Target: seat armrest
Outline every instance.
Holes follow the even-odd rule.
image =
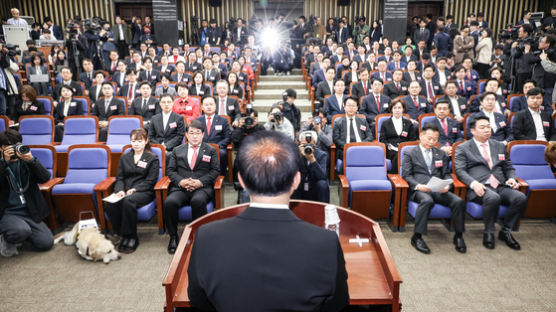
[[[333,143],[330,147],[330,159],[329,170],[330,178],[329,176],[330,181],[333,181],[335,177],[336,157],[336,145],[334,144]]]
[[[340,204],[341,207],[348,208],[349,204],[348,200],[349,194],[349,183],[345,175],[338,175],[340,182],[339,194]]]
[[[63,182],[65,178],[59,177],[58,178],[54,178],[44,183],[39,185],[40,192],[41,191],[43,191],[50,192],[50,191],[53,187],[54,186]]]
[[[349,188],[349,183],[346,177],[344,176],[346,175],[338,175],[338,177],[340,181],[340,185],[342,189],[346,189]]]
[[[230,152],[233,150],[233,143],[232,145],[231,143],[227,145],[226,148],[227,151]]]
[[[467,189],[467,185],[466,185],[458,179],[455,173],[451,173],[454,187],[454,194],[461,198],[461,199],[465,201],[466,199]]]
[[[171,181],[168,176],[163,176],[156,184],[154,188],[155,191],[166,190],[167,190],[171,182]]]
[[[115,177],[109,177],[105,179],[97,184],[94,189],[95,192],[104,192],[108,191],[109,188],[112,187],[115,181]]]
[[[222,175],[218,176],[216,180],[214,185],[214,189],[220,189],[218,190],[222,189],[223,184],[224,176],[220,176]]]
[[[520,191],[521,192],[525,194],[527,190],[527,189],[529,186],[527,182],[520,178],[518,178],[517,182],[520,183],[519,189]]]
[[[56,146],[61,144],[61,142],[52,142],[46,145]]]
[[[454,173],[451,173],[452,177],[454,186],[454,188],[465,188],[467,187],[464,183],[460,181]]]
[[[389,179],[393,184],[395,188],[399,188],[400,189],[405,188],[409,188],[409,186],[407,182],[398,174],[389,174],[387,175]]]

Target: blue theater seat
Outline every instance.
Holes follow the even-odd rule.
[[[98,140],[98,120],[96,116],[69,116],[64,119],[64,135],[60,144],[61,145],[55,145],[56,152],[66,152],[71,145],[80,144],[95,144]]]
[[[109,146],[111,151],[116,153],[120,153],[125,145],[130,144],[130,138],[129,136],[131,131],[138,128],[142,128],[143,121],[141,116],[113,116],[109,118],[108,133],[106,145]]]
[[[22,143],[28,145],[39,145],[50,144],[53,142],[54,134],[54,120],[52,116],[44,115],[28,115],[20,117],[19,122],[19,131],[22,136]]]

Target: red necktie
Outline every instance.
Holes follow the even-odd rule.
[[[444,119],[442,121],[441,120],[442,126],[444,130],[445,135],[448,136],[448,127],[446,121],[446,119]]]
[[[377,107],[377,111],[380,112],[380,104],[379,95],[376,95],[376,101]]]
[[[207,128],[206,131],[207,129],[207,135],[210,135],[211,125],[211,117],[209,116],[205,117],[207,118],[206,124]]]
[[[398,91],[399,93],[400,91],[400,87],[399,83],[396,83],[396,87]]]
[[[220,99],[219,115],[226,115],[226,111],[225,102],[223,98]]]
[[[471,81],[471,77],[470,72],[468,69],[467,74],[468,80]]]
[[[176,63],[178,58],[178,55],[174,55],[174,63]]]
[[[193,150],[194,150],[191,161],[190,166],[191,170],[193,170],[195,166],[198,153],[198,146],[192,146]]]
[[[488,156],[487,146],[484,142],[482,145],[481,143],[483,157],[486,161],[490,169],[493,167],[491,161],[489,154]],[[499,182],[493,174],[492,173],[489,177],[488,181],[492,188],[493,187],[495,189],[498,187],[499,183]]]
[[[462,93],[462,95],[465,91],[464,87],[464,83],[461,79],[460,81],[460,89]]]
[[[434,94],[430,80],[428,83],[427,81],[427,87],[430,101],[431,99],[431,102],[434,98]]]
[[[366,83],[363,83],[362,81],[362,83],[364,90],[364,94],[367,95],[367,88]]]
[[[131,100],[132,100],[133,90],[133,85],[131,84],[129,84],[128,99]]]
[[[382,79],[384,84],[385,80],[386,82],[385,74],[386,73],[381,73]]]
[[[396,62],[395,69],[399,69],[399,64],[400,63]]]
[[[417,97],[413,97],[414,104],[417,109],[419,106],[419,104],[417,100]]]
[[[112,72],[115,71],[116,66],[115,62],[112,62],[111,72],[112,70]]]

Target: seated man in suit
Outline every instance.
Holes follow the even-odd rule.
[[[161,112],[153,116],[149,125],[148,135],[149,137],[149,141],[154,144],[160,144],[164,146],[167,152],[172,151],[176,146],[180,145],[184,137],[185,129],[184,117],[173,112],[173,98],[167,94],[162,96],[159,101]]]
[[[233,127],[238,127],[239,123],[239,118],[241,117],[241,113],[239,108],[238,101],[234,98],[228,96],[229,84],[224,80],[219,80],[216,85],[216,91],[217,95],[216,99],[217,103],[216,115],[229,115]]]
[[[343,100],[348,96],[344,95],[345,87],[344,80],[339,79],[334,82],[334,94],[327,98],[324,102],[324,109],[322,109],[325,114],[328,123],[331,123],[333,116],[337,114],[344,114],[345,112],[343,108]]]
[[[432,112],[432,105],[428,103],[427,99],[420,95],[421,89],[421,85],[419,81],[411,81],[409,85],[409,94],[402,99],[406,104],[406,112],[411,117],[412,122],[416,124],[418,119],[421,114]]]
[[[139,83],[137,81],[137,72],[132,68],[127,70],[126,74],[128,81],[128,83],[121,87],[118,93],[119,96],[123,96],[127,98],[128,102],[132,102],[135,98],[136,97],[140,95],[139,87]]]
[[[357,101],[354,97],[349,97],[344,100],[345,117],[338,118],[335,122],[333,129],[333,141],[336,146],[337,153],[336,157],[339,159],[343,159],[343,149],[346,144],[356,142],[369,142],[373,141],[373,134],[366,120],[366,119],[356,116],[358,107]]]
[[[524,82],[523,89],[523,95],[518,97],[518,98],[513,101],[513,105],[510,108],[512,112],[517,112],[528,109],[527,99],[526,94],[527,96],[528,91],[536,87],[536,82],[533,80],[527,80]]]
[[[232,132],[226,118],[215,114],[216,112],[216,101],[214,97],[210,96],[207,96],[202,99],[202,103],[201,107],[204,114],[197,118],[203,125],[205,129],[205,134],[203,138],[203,142],[208,143],[213,143],[219,145],[220,161],[220,173],[225,176],[228,163],[227,162],[227,146],[231,141]]]
[[[371,93],[360,100],[360,107],[359,112],[365,115],[367,122],[372,129],[376,128],[375,127],[375,118],[378,114],[390,112],[389,111],[391,99],[387,96],[380,93],[383,87],[383,83],[382,79],[378,78],[373,78],[371,86]]]
[[[498,217],[498,212],[501,204],[508,206],[508,211],[503,219],[503,227],[499,234],[499,239],[505,242],[510,248],[519,250],[520,246],[511,233],[527,207],[527,197],[517,190],[519,185],[515,171],[506,152],[506,146],[497,141],[490,139],[492,133],[489,118],[485,116],[480,116],[470,122],[469,125],[474,139],[468,140],[457,147],[455,155],[455,168],[458,179],[468,186],[467,200],[473,201],[482,204],[485,228],[483,236],[483,245],[489,249],[494,249],[495,245],[494,237],[495,223]]]
[[[517,140],[529,140],[552,141],[556,141],[556,131],[554,127],[553,120],[548,112],[539,110],[543,103],[543,90],[539,88],[531,88],[527,94],[527,101],[528,109],[517,112],[513,120],[513,124],[512,128],[514,137]]]
[[[180,82],[184,82],[188,83],[192,82],[192,78],[190,74],[186,73],[185,72],[185,66],[184,62],[180,61],[179,60],[176,64],[176,73],[171,76],[171,81],[178,83]]]
[[[104,82],[102,85],[102,95],[105,97],[102,99],[97,101],[93,107],[91,115],[96,116],[99,121],[99,141],[105,142],[107,137],[108,131],[108,120],[111,116],[120,115],[125,115],[125,103],[121,100],[113,97],[114,90],[112,84],[109,82]]]
[[[66,66],[63,66],[60,71],[62,79],[61,83],[55,85],[54,91],[53,93],[53,97],[56,101],[60,99],[60,92],[59,92],[62,85],[66,85],[71,87],[72,88],[74,92],[73,91],[74,96],[82,96],[84,91],[81,85],[71,79],[73,75],[70,68]]]
[[[490,92],[495,93],[496,97],[493,110],[498,113],[501,113],[507,116],[512,112],[508,109],[507,110],[506,100],[503,95],[497,94],[497,90],[498,90],[500,86],[500,82],[495,79],[489,79],[485,84],[485,90],[480,94],[484,94],[486,92]],[[481,103],[480,96],[475,96],[474,100],[470,103],[470,112],[479,112]]]
[[[97,70],[94,75],[94,85],[91,86],[88,90],[88,96],[92,103],[96,102],[102,95],[102,85],[106,78],[104,71]]]
[[[383,93],[391,99],[395,99],[399,96],[404,96],[408,94],[408,83],[403,80],[403,75],[404,73],[402,69],[395,69],[392,75],[392,81],[385,84],[383,89]]]
[[[206,143],[203,144],[204,128],[201,122],[197,120],[193,120],[187,127],[186,134],[188,143],[177,146],[169,156],[167,163],[166,174],[171,179],[171,184],[169,189],[169,193],[164,203],[163,212],[165,224],[167,230],[170,236],[170,240],[167,248],[169,253],[173,254],[177,247],[179,240],[177,231],[178,219],[178,211],[182,206],[191,205],[191,210],[193,221],[207,213],[206,206],[214,196],[214,184],[219,174],[219,167],[218,156],[215,149]]]
[[[499,141],[505,145],[514,139],[510,126],[507,122],[505,115],[494,111],[496,99],[497,95],[492,92],[485,92],[480,96],[481,102],[481,111],[474,113],[469,116],[469,120],[475,119],[479,116],[485,116],[489,118],[493,134],[492,139]],[[470,133],[468,133],[469,138]]]
[[[353,84],[350,95],[351,97],[355,98],[358,103],[362,97],[368,95],[370,91],[371,88],[369,78],[369,71],[365,68],[363,68],[359,70],[359,81],[354,84]]]
[[[378,71],[373,73],[371,76],[371,80],[378,78],[379,78],[385,83],[392,81],[392,75],[391,73],[387,71],[387,64],[385,60],[379,60],[377,66]]]
[[[449,105],[449,112],[453,115],[455,120],[460,124],[462,124],[464,120],[464,116],[469,110],[466,98],[462,97],[457,94],[458,90],[458,84],[453,80],[448,80],[445,85],[444,92],[444,96],[440,99],[448,101]]]
[[[433,79],[435,71],[433,65],[426,65],[423,71],[423,78],[421,81],[421,95],[425,97],[431,106],[435,97],[435,96],[443,94],[442,86],[441,88],[440,84]]]
[[[475,81],[467,80],[466,75],[466,71],[464,67],[461,66],[455,69],[455,79],[458,86],[458,95],[459,95],[469,100],[471,96],[476,94],[476,85]]]
[[[318,143],[318,134],[314,131],[304,131],[299,134],[299,149],[301,156],[299,163],[299,168],[301,176],[301,182],[292,196],[293,199],[299,199],[310,200],[328,203],[330,195],[329,187],[327,179],[328,157],[327,153],[316,147]]]
[[[387,66],[387,70],[393,73],[396,69],[401,69],[402,71],[407,68],[407,63],[403,62],[401,62],[401,52],[398,50],[397,50],[393,52],[393,62],[389,63]]]
[[[147,81],[142,81],[139,88],[141,93],[141,97],[136,98],[131,104],[129,108],[128,115],[138,115],[142,117],[144,126],[148,125],[151,119],[155,114],[160,114],[161,110],[157,100],[151,96],[152,92],[151,84]]]
[[[201,310],[262,311],[339,311],[349,303],[345,265],[342,249],[335,233],[306,223],[297,218],[288,208],[290,197],[301,182],[298,166],[300,155],[299,149],[293,141],[280,133],[263,131],[247,136],[238,153],[239,180],[242,186],[250,192],[251,205],[238,216],[203,225],[197,230],[188,269],[189,282],[188,293],[192,306]],[[258,252],[246,252],[255,248]]]
[[[82,60],[82,62],[83,72],[79,74],[79,81],[84,82],[85,86],[85,90],[89,90],[94,80],[94,69],[93,64],[91,60],[87,58],[86,58]]]
[[[439,130],[440,128],[438,142],[440,145],[442,150],[445,151],[448,156],[450,156],[452,152],[452,147],[454,143],[458,142],[463,140],[460,130],[460,126],[456,120],[449,117],[450,111],[450,102],[445,99],[439,99],[434,105],[434,112],[436,117],[432,122]]]
[[[418,146],[404,153],[401,176],[406,180],[409,185],[409,200],[413,200],[419,203],[416,213],[414,233],[410,243],[419,251],[426,254],[430,253],[430,250],[421,236],[427,233],[427,228],[428,218],[431,210],[436,203],[449,207],[452,212],[452,219],[454,223],[455,231],[453,242],[457,251],[461,253],[466,253],[466,245],[463,238],[465,214],[463,200],[450,191],[450,185],[434,193],[427,185],[432,177],[436,177],[440,179],[451,179],[451,170],[449,166],[449,157],[441,150],[435,146],[437,144],[440,131],[434,124],[426,124],[422,129],[419,137],[420,143]],[[447,111],[447,103],[444,103],[445,108]]]
[[[153,87],[157,84],[156,83],[160,81],[160,73],[157,69],[153,69],[153,62],[151,58],[147,57],[143,59],[143,64],[146,68],[140,72],[138,76],[138,77],[139,82],[148,81]]]
[[[317,88],[320,82],[321,82],[325,80],[325,73],[328,68],[332,66],[329,58],[324,58],[321,64],[321,68],[316,70],[312,76],[312,81],[311,79],[312,87],[313,87]]]
[[[315,107],[320,108],[324,106],[324,96],[331,95],[334,91],[334,86],[333,88],[335,75],[336,73],[334,67],[330,67],[326,69],[325,76],[325,80],[320,82],[316,90],[315,97]]]

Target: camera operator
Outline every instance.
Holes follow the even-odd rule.
[[[301,126],[301,132],[308,131],[312,131],[316,132],[317,136],[314,144],[315,144],[317,148],[329,154],[330,148],[332,144],[332,129],[331,125],[327,124],[327,119],[324,113],[321,109],[315,109],[312,113],[312,117],[309,117],[307,121]]]
[[[207,30],[208,43],[212,46],[219,46],[220,44],[221,39],[222,35],[222,30],[218,27],[215,19],[210,19],[209,23],[209,27]]]
[[[101,68],[105,67],[105,63],[109,58],[110,51],[117,49],[115,42],[115,35],[110,26],[109,22],[104,22],[101,29],[99,33],[100,44],[101,44],[102,55],[99,55],[101,62]]]
[[[552,71],[546,69],[542,61],[541,55],[542,53],[545,60],[556,61],[556,36],[552,35],[543,35],[538,42],[538,50],[534,51],[528,59],[532,70],[532,80],[534,80],[538,86],[544,90],[544,101],[543,106],[549,109],[548,113],[552,113],[552,99],[554,86],[556,82],[556,72]]]
[[[66,42],[65,46],[68,52],[68,61],[70,67],[73,74],[73,79],[78,81],[81,71],[81,64],[83,59],[86,58],[87,43],[87,39],[81,35],[81,30],[79,22],[75,20],[67,24]]]
[[[353,37],[355,40],[357,45],[358,44],[362,44],[364,38],[369,35],[370,29],[369,25],[366,24],[366,19],[364,16],[360,16],[357,20],[357,16],[356,18],[356,22],[357,24],[354,28],[353,33]]]
[[[28,239],[37,250],[45,251],[51,248],[53,244],[53,236],[49,229],[43,221],[49,214],[49,209],[39,189],[38,184],[44,183],[50,179],[50,174],[32,154],[28,146],[21,144],[22,137],[16,130],[8,129],[0,134],[1,157],[0,166],[0,254],[6,258],[18,254],[17,247]]]
[[[18,94],[19,86],[12,73],[17,73],[19,69],[18,65],[14,60],[15,56],[20,53],[17,49],[17,45],[5,45],[0,44],[0,115],[12,116],[15,111],[15,107],[16,99]]]
[[[294,140],[295,134],[293,126],[289,120],[284,117],[282,110],[279,106],[273,106],[270,110],[268,114],[268,121],[263,125],[266,130],[282,132],[284,134]]]
[[[283,101],[276,104],[282,109],[284,117],[290,121],[293,126],[295,131],[297,132],[300,130],[301,114],[299,108],[295,105],[294,100],[295,102],[297,94],[295,90],[289,88],[284,91],[282,95],[283,97]]]
[[[555,41],[555,37],[551,35],[546,35],[540,42],[546,41],[550,42],[550,49],[545,50],[540,54],[541,64],[546,73],[545,77],[549,75],[554,76],[556,73],[556,55],[554,47]],[[547,101],[551,104],[552,110],[555,111],[556,109],[556,93],[553,91],[556,86],[556,80],[552,86],[552,90],[545,88],[545,108]],[[548,86],[549,81],[545,81],[545,87]],[[547,95],[548,92],[551,92],[551,95]]]
[[[529,24],[523,24],[518,31],[518,40],[513,42],[511,48],[511,56],[513,57],[514,65],[512,72],[514,73],[516,81],[513,85],[514,90],[521,90],[523,85],[524,81],[531,78],[531,58],[534,57],[531,52],[536,50],[535,42],[532,36],[533,32],[533,26]]]
[[[329,187],[327,179],[327,154],[319,149],[315,147],[317,140],[317,134],[313,131],[304,131],[299,134],[299,149],[302,157],[299,160],[299,169],[301,176],[301,181],[298,187],[292,196],[293,199],[298,199],[318,201],[329,203]]]
[[[239,119],[239,126],[232,129],[232,142],[236,150],[240,148],[242,142],[245,137],[254,133],[254,132],[261,131],[265,130],[263,126],[258,123],[258,112],[254,109],[247,109],[247,113]]]

